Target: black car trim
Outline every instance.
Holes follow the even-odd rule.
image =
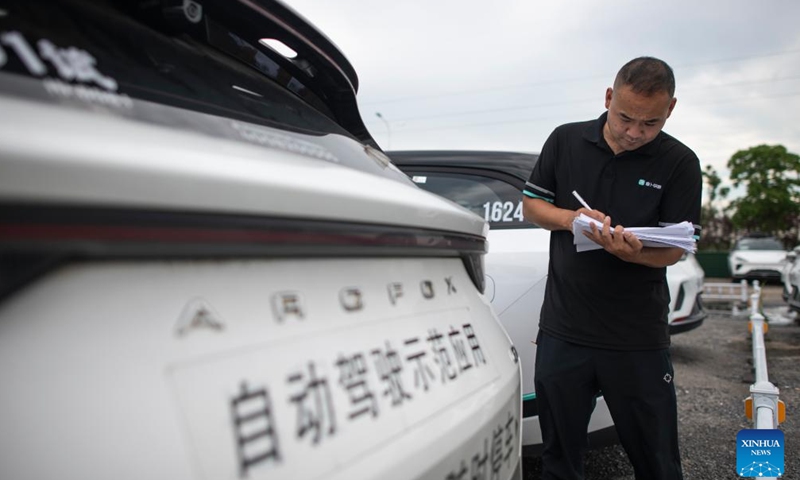
[[[507,174],[519,179],[523,182],[527,180],[538,158],[538,154],[506,151],[445,150],[425,150],[409,151],[396,150],[386,152],[397,166],[429,168],[430,166],[445,165],[449,167],[472,168],[480,168],[491,164],[491,170]]]
[[[331,41],[324,35],[310,27],[308,23],[302,21],[298,14],[281,3],[261,0],[237,0],[242,4],[257,12],[283,27],[286,31],[292,34],[296,39],[304,42],[306,46],[316,52],[347,79],[353,91],[358,91],[358,78],[354,69],[347,59],[339,52]],[[267,7],[282,12],[280,16],[272,14]]]
[[[451,166],[429,166],[414,164],[396,163],[399,169],[408,176],[419,175],[425,175],[429,173],[438,173],[455,174],[473,176],[479,176],[501,181],[517,189],[522,197],[522,191],[524,187],[524,181],[513,175],[503,172],[475,167]],[[531,223],[527,223],[523,225],[515,224],[505,224],[501,222],[489,222],[492,230],[533,229],[539,229],[540,227]]]
[[[274,36],[299,53],[300,58],[293,60],[286,59],[284,63],[292,66],[293,73],[302,75],[306,84],[322,96],[335,115],[336,121],[359,140],[378,149],[378,146],[364,125],[358,110],[356,99],[358,87],[358,78],[355,70],[346,58],[330,40],[301,16],[280,2],[272,0],[239,0],[235,3],[225,0],[207,0],[204,5],[213,18],[225,19],[226,25],[236,25],[236,30],[246,36],[252,42],[264,37],[270,26],[277,27],[282,34]],[[332,75],[334,71],[339,75]]]
[[[272,112],[307,106],[362,143],[379,148],[362,121],[356,101],[358,79],[355,71],[346,58],[328,38],[295,12],[277,0],[205,0],[202,4],[180,0],[126,1],[103,1],[67,0],[46,6],[11,0],[7,7],[10,14],[0,18],[0,30],[26,36],[27,42],[52,41],[59,48],[76,48],[93,54],[101,74],[116,82],[115,86],[98,87],[93,81],[66,78],[43,61],[45,72],[29,72],[15,55],[10,55],[2,70],[58,83],[61,89],[76,89],[91,95],[109,97],[124,103],[128,95],[146,100],[183,105],[208,113],[226,115],[216,107],[229,106],[231,98],[236,98],[236,116],[248,113],[257,115],[258,123],[274,126],[276,114],[262,112],[269,101],[280,103],[279,94],[290,94],[299,101],[297,105],[281,105]],[[220,56],[234,68],[207,72],[208,84],[180,96],[180,102],[168,98],[170,88],[185,88],[194,75],[203,75],[208,64],[218,68],[223,63]],[[275,38],[297,50],[298,57],[290,60],[258,42],[263,38]],[[261,80],[274,84],[281,93],[272,92],[259,101],[262,108],[250,112],[250,104],[257,99],[234,87],[253,92],[271,88],[260,84]],[[218,98],[221,93],[226,101],[203,106],[203,96]],[[190,18],[188,6],[200,6],[198,18]],[[146,89],[149,80],[156,80],[158,89]],[[263,66],[266,58],[275,68],[271,69]],[[181,53],[187,60],[187,65],[181,64]],[[327,124],[319,133],[328,133]],[[146,70],[153,78],[142,75]]]
[[[460,257],[477,288],[483,292],[484,278],[482,256],[488,251],[484,237],[460,233],[402,226],[250,215],[87,207],[83,206],[51,206],[20,204],[2,204],[0,208],[0,299],[17,290],[52,268],[70,260],[228,258],[282,257]]]
[[[402,171],[410,173],[424,173],[428,172],[439,173],[452,173],[482,176],[503,181],[511,185],[520,191],[520,196],[525,182],[512,175],[492,170],[475,167],[454,167],[432,166],[397,164],[396,164]]]
[[[538,416],[538,407],[537,400],[534,396],[534,398],[526,399],[523,400],[523,418],[527,418],[534,417]]]

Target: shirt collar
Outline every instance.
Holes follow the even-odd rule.
[[[589,123],[583,134],[584,139],[596,145],[600,148],[611,151],[603,135],[603,129],[607,120],[608,111],[604,111],[596,121]],[[652,141],[642,146],[635,150],[621,153],[620,155],[631,153],[653,156],[658,152],[664,134],[663,129]]]

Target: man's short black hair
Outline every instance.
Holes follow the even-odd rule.
[[[615,89],[624,85],[630,86],[635,93],[642,94],[649,96],[664,91],[668,93],[670,97],[674,97],[675,85],[675,80],[673,72],[670,66],[665,62],[657,58],[644,56],[633,59],[624,65],[617,74],[614,84]]]

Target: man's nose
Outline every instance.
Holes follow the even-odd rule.
[[[630,139],[638,139],[644,136],[644,131],[641,127],[637,126],[629,126],[626,133]]]

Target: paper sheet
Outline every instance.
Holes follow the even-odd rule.
[[[694,226],[689,222],[685,221],[680,223],[664,227],[629,227],[624,230],[633,233],[638,237],[644,246],[651,247],[678,247],[693,254],[696,250],[696,241],[694,237]],[[574,243],[578,252],[601,249],[602,247],[583,235],[583,231],[591,232],[590,224],[594,223],[598,228],[602,230],[602,223],[584,214],[580,214],[573,223]]]

